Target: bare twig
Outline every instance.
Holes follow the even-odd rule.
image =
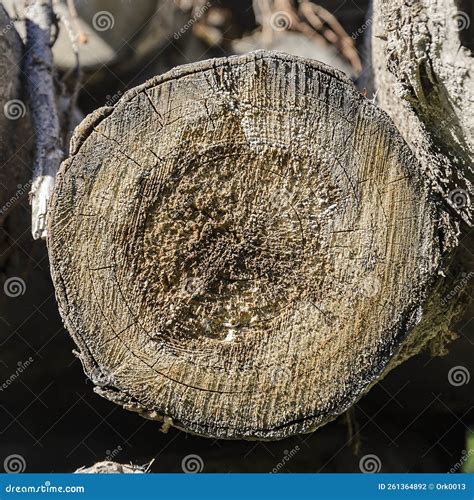
[[[285,30],[298,32],[320,43],[333,45],[351,65],[355,73],[359,74],[362,68],[358,53],[352,40],[334,15],[322,7],[309,0],[253,0],[253,7],[257,23],[261,25],[264,44],[270,45],[273,39],[275,28],[279,31]]]
[[[272,42],[273,36],[273,31],[269,22],[272,14],[272,10],[271,5],[269,0],[253,0],[253,7],[256,19],[257,22],[261,25],[262,29],[262,38],[265,44],[268,45]]]
[[[343,56],[349,61],[354,70],[358,74],[362,69],[361,62],[353,41],[347,33],[334,15],[322,7],[307,0],[300,0],[299,9],[310,25],[316,30],[322,32],[328,42],[335,45]],[[328,28],[323,27],[325,22]]]
[[[53,77],[53,59],[51,49],[51,35],[54,16],[52,6],[52,0],[33,0],[26,11],[25,16],[27,34],[25,63],[26,83],[36,142],[35,148],[33,177],[30,195],[30,200],[32,207],[32,234],[34,239],[45,238],[46,234],[46,216],[48,205],[54,186],[56,174],[60,163],[63,158],[63,151],[61,147],[59,119],[56,106]]]
[[[71,22],[74,29],[77,34],[77,40],[79,44],[84,44],[88,42],[89,38],[88,34],[82,30],[79,21],[79,16],[75,5],[74,0],[67,0],[67,4],[68,8],[71,18]]]

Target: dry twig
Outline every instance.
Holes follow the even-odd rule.
[[[51,36],[54,19],[52,0],[33,0],[26,11],[25,16],[27,34],[25,63],[26,83],[36,141],[34,159],[33,177],[30,195],[30,200],[32,207],[32,234],[34,239],[46,238],[46,215],[49,200],[53,191],[57,170],[63,158],[63,152],[60,137],[60,128],[55,96],[53,75],[54,71],[51,47]]]

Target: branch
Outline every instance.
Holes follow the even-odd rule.
[[[32,186],[30,194],[30,200],[32,207],[32,234],[34,239],[46,238],[46,216],[48,205],[54,186],[56,174],[64,155],[61,145],[59,120],[56,106],[53,77],[53,59],[51,49],[51,30],[54,18],[51,0],[33,0],[26,11],[25,17],[27,34],[25,65],[25,72],[27,76],[26,86],[29,98],[29,102],[36,139]]]

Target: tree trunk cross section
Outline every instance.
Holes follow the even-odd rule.
[[[360,95],[344,75],[321,64],[278,53],[258,52],[246,55],[191,64],[172,71],[128,92],[115,107],[98,110],[79,126],[72,141],[72,156],[61,166],[48,223],[48,243],[53,277],[62,316],[79,349],[84,368],[100,394],[149,418],[166,421],[192,432],[213,437],[276,439],[316,429],[347,409],[378,379],[422,316],[422,307],[436,285],[442,252],[441,210],[432,198],[418,163],[386,114]]]

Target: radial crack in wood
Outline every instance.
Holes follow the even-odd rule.
[[[63,319],[80,349],[80,358],[98,393],[146,417],[165,421],[191,432],[214,437],[276,439],[316,429],[347,409],[380,377],[389,362],[393,363],[412,328],[420,321],[426,301],[436,288],[447,228],[420,171],[419,165],[386,114],[358,93],[346,76],[321,64],[278,53],[260,51],[249,55],[196,63],[178,68],[128,92],[114,108],[101,108],[79,126],[72,141],[72,156],[61,166],[49,217],[48,241],[52,274]]]

